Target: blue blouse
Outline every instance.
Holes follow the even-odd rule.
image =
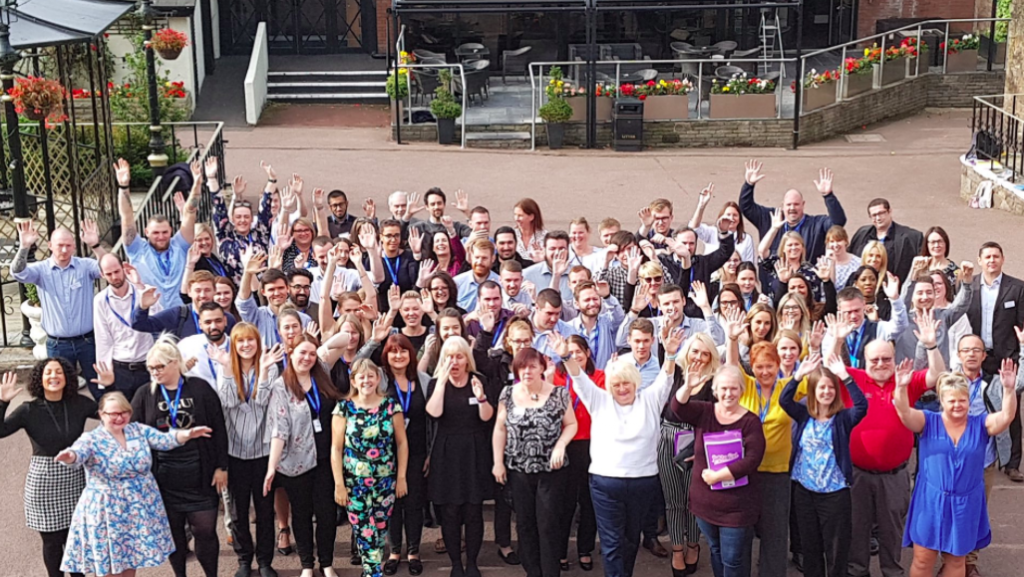
[[[844,475],[837,463],[833,449],[833,436],[834,416],[823,422],[813,419],[808,422],[800,439],[800,450],[792,470],[792,477],[808,490],[817,493],[831,493],[847,487]]]

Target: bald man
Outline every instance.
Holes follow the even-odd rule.
[[[18,222],[20,246],[10,269],[16,281],[36,285],[42,310],[42,327],[47,335],[47,353],[49,357],[63,357],[74,366],[78,363],[81,376],[88,382],[95,378],[95,342],[93,330],[93,282],[102,275],[96,260],[75,257],[76,247],[74,235],[64,227],[54,229],[48,244],[51,256],[44,261],[28,264],[29,251],[33,250],[40,237],[32,221]],[[107,253],[100,244],[97,225],[94,221],[86,220],[81,223],[81,241],[100,257]]]
[[[807,248],[807,261],[813,264],[825,253],[825,237],[828,230],[834,225],[845,226],[847,219],[844,211],[832,188],[833,173],[828,168],[820,170],[819,179],[814,182],[826,205],[828,215],[806,215],[805,210],[805,200],[802,194],[794,188],[785,193],[781,209],[786,219],[782,232],[775,237],[771,247],[772,255],[776,252],[784,232],[797,231],[803,238]],[[745,182],[740,192],[739,204],[742,215],[757,228],[762,238],[771,227],[771,214],[776,207],[763,206],[756,203],[754,197],[754,186],[766,176],[761,172],[762,163],[752,159],[745,164]]]
[[[103,389],[97,384],[90,383],[90,389],[96,399],[105,392],[119,391],[125,394],[126,398],[131,399],[138,388],[149,382],[150,376],[145,364],[147,353],[155,342],[151,333],[137,331],[132,328],[132,323],[144,286],[133,284],[131,277],[138,282],[137,274],[129,265],[125,266],[117,255],[109,253],[99,258],[101,274],[108,286],[97,294],[93,301],[94,328],[98,363],[110,367],[115,375],[114,386]]]

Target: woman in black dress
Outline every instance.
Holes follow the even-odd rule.
[[[216,577],[218,569],[219,541],[216,528],[220,495],[227,485],[229,458],[227,430],[220,400],[215,389],[202,379],[183,376],[183,361],[172,336],[162,335],[147,355],[146,363],[153,381],[138,390],[132,402],[132,421],[148,425],[164,432],[177,428],[210,427],[212,431],[210,438],[202,438],[170,451],[154,453],[152,470],[163,499],[176,550],[168,557],[176,577],[186,577],[185,564],[189,545],[185,529],[187,522],[194,537],[195,555],[207,577]]]
[[[482,502],[490,498],[494,482],[491,477],[490,421],[495,413],[485,391],[483,376],[475,373],[475,365],[469,345],[462,337],[451,336],[446,340],[441,348],[437,370],[428,387],[427,413],[437,421],[437,430],[430,455],[431,471],[428,480],[428,493],[435,506],[441,509],[442,536],[452,565],[451,577],[480,577],[477,561],[483,538]],[[460,550],[463,525],[465,526],[466,562],[463,566]]]
[[[29,528],[39,532],[43,542],[43,560],[48,577],[64,577],[60,565],[74,509],[85,486],[84,470],[65,467],[54,461],[54,457],[69,446],[83,433],[86,419],[96,418],[97,405],[93,400],[79,394],[76,386],[67,386],[68,382],[77,384],[77,375],[70,363],[60,358],[49,358],[39,362],[33,369],[27,388],[32,398],[7,414],[11,401],[23,390],[17,386],[17,378],[14,372],[5,373],[0,384],[0,438],[9,436],[23,429],[29,437],[32,447],[32,454],[24,492],[26,524]]]

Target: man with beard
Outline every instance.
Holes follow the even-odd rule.
[[[343,236],[348,236],[356,219],[353,215],[348,212],[349,206],[349,202],[346,193],[340,190],[332,190],[328,195],[327,199],[330,212],[327,219],[330,238],[337,238]]]
[[[287,278],[283,272],[278,269],[263,270],[268,256],[254,250],[251,246],[243,254],[244,271],[236,301],[236,306],[244,321],[256,325],[260,333],[263,347],[266,350],[283,341],[277,329],[277,315],[283,306],[288,302],[289,294]],[[252,293],[252,280],[254,275],[263,272],[261,280],[261,292],[268,304],[260,307]],[[308,326],[312,319],[304,313],[299,312],[303,327]]]
[[[169,332],[179,339],[202,333],[199,318],[199,310],[203,303],[212,302],[215,291],[215,277],[208,271],[196,271],[191,276],[188,283],[188,294],[192,304],[178,306],[150,315],[150,309],[161,299],[156,287],[146,286],[139,296],[139,304],[131,327],[137,331],[156,334]],[[227,312],[227,329],[232,329],[237,320],[231,314]]]
[[[133,398],[135,391],[150,381],[150,376],[145,364],[147,353],[154,343],[152,334],[133,330],[131,322],[143,287],[134,285],[129,281],[125,272],[125,266],[117,255],[109,253],[100,258],[100,270],[108,286],[96,295],[93,302],[94,333],[97,347],[97,363],[101,366],[112,366],[115,377],[115,390],[123,392],[128,399]],[[89,388],[96,400],[105,392],[100,385],[90,383]]]
[[[130,192],[130,165],[123,159],[119,159],[115,166],[119,188],[119,213],[123,228],[122,243],[129,259],[139,272],[141,280],[146,284],[157,288],[161,294],[161,303],[165,309],[172,309],[182,305],[179,290],[188,259],[187,253],[194,240],[195,226],[198,211],[199,195],[202,188],[202,170],[198,162],[193,165],[192,170],[194,181],[191,191],[181,211],[181,224],[178,232],[172,236],[172,226],[164,215],[155,215],[150,218],[145,229],[145,238],[138,235]]]
[[[523,274],[524,279],[532,283],[540,289],[547,288],[558,290],[563,302],[572,301],[573,295],[568,280],[569,262],[569,235],[564,231],[556,231],[547,232],[544,242],[545,260],[526,269]]]
[[[307,314],[312,319],[319,318],[319,306],[311,301],[312,284],[314,280],[314,276],[310,271],[303,269],[295,269],[287,274],[287,280],[289,291],[289,297],[292,303],[299,312]]]
[[[616,334],[624,318],[624,313],[620,303],[610,292],[610,287],[607,282],[595,283],[585,279],[574,286],[575,307],[579,315],[568,323],[575,332],[586,339],[591,351],[591,358],[598,369],[603,370],[617,349],[614,342]]]
[[[519,255],[516,249],[517,243],[517,238],[515,230],[511,227],[507,226],[503,226],[498,228],[495,234],[496,257],[493,268],[496,272],[500,272],[501,265],[507,261],[514,261],[519,263],[522,269],[526,269],[534,264],[534,262]]]
[[[498,347],[502,342],[505,328],[514,317],[528,318],[530,308],[517,304],[514,309],[504,308],[502,301],[503,297],[500,285],[492,280],[487,280],[480,284],[477,291],[478,296],[475,310],[465,315],[466,333],[476,339],[483,329],[485,319],[492,324],[489,331],[492,335],[490,343],[490,348]]]
[[[406,217],[406,221],[420,211],[426,210],[429,216],[427,221],[417,222],[411,225],[419,229],[425,238],[432,238],[434,232],[446,232],[447,226],[443,223],[447,202],[446,194],[439,188],[435,187],[428,190],[424,195],[423,200],[425,206],[418,206],[418,194],[414,193],[410,199]],[[456,193],[457,199],[456,208],[468,216],[469,208],[467,194],[460,190]],[[470,235],[472,230],[467,224],[460,222],[453,222],[456,233],[461,239]]]
[[[489,240],[481,239],[473,243],[469,250],[469,258],[471,269],[458,275],[454,279],[457,289],[457,303],[460,308],[469,311],[476,307],[478,287],[485,281],[500,282],[500,278],[491,268],[494,258],[494,245]]]
[[[530,283],[523,280],[523,270],[518,261],[510,260],[503,263],[500,268],[500,281],[504,295],[503,299],[505,308],[515,309],[522,306],[528,310],[533,307],[533,294],[535,287]]]
[[[205,380],[213,387],[217,387],[217,378],[223,374],[223,366],[209,358],[208,346],[213,346],[225,351],[230,351],[230,337],[226,334],[227,324],[227,317],[225,312],[216,302],[207,302],[200,306],[199,317],[200,327],[203,333],[190,336],[182,340],[177,344],[183,360],[196,359],[193,367],[185,373],[186,376],[197,377]]]
[[[235,178],[232,187],[233,199],[229,218],[227,205],[221,192],[221,187],[215,161],[212,173],[208,162],[206,169],[208,187],[210,191],[213,211],[212,222],[216,228],[219,241],[219,252],[228,270],[228,275],[237,285],[240,281],[242,270],[241,256],[246,247],[254,244],[266,251],[272,244],[272,225],[275,201],[279,204],[277,193],[277,175],[271,165],[261,162],[261,166],[267,174],[267,183],[260,201],[258,214],[254,211],[253,204],[245,198],[246,181],[240,176]]]

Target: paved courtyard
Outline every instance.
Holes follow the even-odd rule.
[[[471,205],[482,204],[491,208],[494,225],[511,222],[512,205],[522,197],[533,197],[541,203],[548,229],[563,228],[574,217],[585,216],[594,224],[605,216],[615,215],[629,227],[636,227],[636,211],[651,198],[662,196],[675,201],[676,224],[688,221],[701,188],[712,180],[716,185],[715,199],[707,213],[711,219],[723,201],[736,198],[743,179],[743,160],[752,157],[762,159],[767,177],[758,187],[758,199],[765,204],[780,204],[784,191],[792,186],[805,192],[810,213],[820,213],[824,207],[812,184],[822,166],[835,171],[835,191],[849,214],[848,232],[867,223],[866,204],[878,195],[891,199],[895,221],[923,230],[936,223],[945,227],[952,238],[951,259],[974,259],[978,245],[987,240],[999,240],[1008,254],[1007,272],[1024,276],[1024,235],[1020,234],[1023,218],[996,211],[981,212],[969,209],[959,198],[959,158],[970,142],[969,111],[937,112],[866,128],[859,132],[882,136],[881,142],[851,143],[841,138],[791,151],[776,149],[686,149],[627,154],[604,151],[527,152],[462,150],[425,144],[398,146],[388,143],[386,129],[332,129],[331,112],[309,107],[301,125],[228,130],[227,172],[245,174],[253,191],[263,185],[259,160],[272,162],[283,179],[290,172],[300,172],[307,185],[348,191],[352,207],[358,207],[365,196],[376,199],[380,215],[386,213],[386,195],[395,190],[420,191],[436,185],[451,193],[460,187],[469,193]],[[30,450],[26,437],[21,433],[0,443],[0,530],[4,534],[0,577],[42,575],[39,536],[24,527],[21,493]],[[1019,558],[1024,550],[1024,485],[1014,485],[1000,475],[990,503],[994,540],[981,557],[980,569],[986,577],[1020,576]],[[440,533],[434,528],[424,532],[426,575],[442,577],[448,573],[447,557],[433,554],[431,543]],[[520,577],[523,569],[502,565],[492,544],[486,544],[481,562],[485,576]],[[636,576],[669,575],[668,563],[641,550]],[[338,564],[341,575],[355,577],[360,570],[347,564],[348,530],[339,531]],[[274,561],[282,576],[298,576],[298,560],[295,555]],[[220,576],[233,576],[236,565],[231,549],[222,547]],[[140,576],[165,577],[173,574],[166,564],[162,568],[140,571]],[[698,576],[711,576],[706,545]],[[190,575],[200,576],[200,568],[193,560],[189,566]],[[586,575],[574,564],[571,575]],[[398,575],[407,575],[404,564]]]

